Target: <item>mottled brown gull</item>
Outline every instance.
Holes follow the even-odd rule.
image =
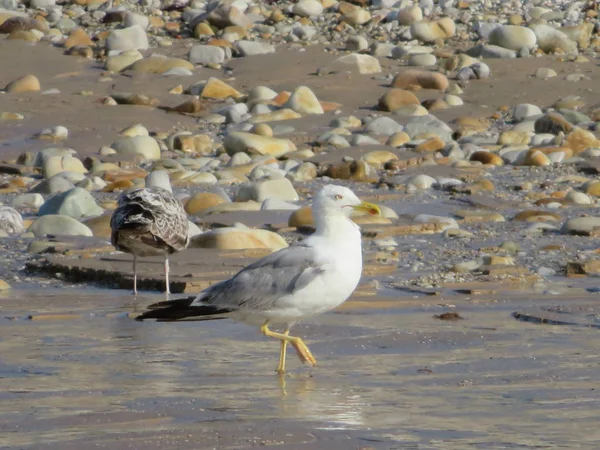
[[[169,275],[169,255],[184,250],[189,242],[188,230],[189,224],[187,216],[181,201],[173,195],[166,172],[153,172],[147,181],[147,187],[123,193],[118,200],[118,205],[111,218],[111,241],[116,249],[133,255],[133,262],[134,284],[133,293],[137,295],[137,258],[149,256],[164,256],[164,271],[167,296],[170,292]]]
[[[302,362],[316,365],[316,360],[301,338],[288,335],[291,327],[300,320],[327,312],[344,302],[352,293],[358,284],[362,273],[362,254],[360,229],[350,218],[351,213],[358,210],[380,215],[379,208],[375,205],[361,201],[352,191],[345,187],[330,185],[320,190],[314,198],[312,208],[316,230],[314,234],[294,245],[271,254],[247,266],[231,278],[213,285],[196,296],[153,304],[136,320],[155,319],[159,321],[202,320],[230,317],[236,320],[259,326],[263,335],[281,340],[281,345],[278,373],[284,373],[287,344],[291,344]],[[285,331],[279,333],[270,330],[269,325],[282,325]]]

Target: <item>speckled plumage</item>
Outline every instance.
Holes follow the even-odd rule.
[[[111,242],[117,249],[134,255],[134,277],[135,275],[135,261],[136,257],[164,255],[166,259],[171,254],[185,249],[189,243],[188,230],[188,219],[182,203],[168,190],[157,187],[153,187],[134,190],[123,194],[118,198],[118,206],[111,218]],[[165,274],[168,282],[168,260],[165,260]],[[167,283],[167,294],[169,289]],[[137,291],[136,286],[133,291]]]

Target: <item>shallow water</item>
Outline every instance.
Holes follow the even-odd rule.
[[[148,294],[134,299],[124,291],[88,290],[84,291],[62,290],[46,291],[15,291],[1,301],[1,316],[23,316],[34,313],[76,313],[82,316],[37,320],[0,320],[0,448],[19,449],[157,448],[166,449],[244,448],[267,445],[285,449],[374,448],[454,449],[475,448],[595,448],[598,440],[597,423],[600,339],[597,330],[572,327],[556,327],[517,322],[509,316],[516,304],[533,304],[532,299],[480,299],[475,303],[457,295],[451,299],[465,319],[446,323],[431,316],[444,310],[435,304],[443,302],[409,296],[379,299],[389,307],[371,309],[361,302],[294,329],[296,335],[305,336],[320,366],[305,369],[291,353],[288,376],[281,381],[274,373],[278,355],[278,343],[262,337],[254,328],[228,321],[192,323],[137,323],[125,315],[162,297]],[[584,298],[570,302],[590,302]]]

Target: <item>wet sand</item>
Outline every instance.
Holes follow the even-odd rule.
[[[342,309],[295,328],[296,334],[305,336],[320,365],[311,369],[300,367],[294,356],[289,361],[290,372],[282,381],[274,374],[279,344],[262,337],[255,329],[229,321],[172,324],[138,323],[126,316],[162,296],[150,294],[134,299],[124,291],[89,290],[66,293],[60,290],[13,292],[2,301],[2,316],[20,316],[35,313],[76,313],[84,316],[76,319],[2,320],[0,374],[0,435],[3,449],[90,449],[94,448],[233,449],[263,446],[285,449],[396,449],[595,448],[599,377],[596,364],[600,351],[600,336],[595,329],[530,324],[514,320],[509,314],[521,306],[556,304],[556,296],[545,295],[420,297],[412,295],[382,297],[365,302],[348,302]],[[442,321],[435,318],[450,302],[465,320]],[[568,305],[592,305],[589,296],[569,299]]]

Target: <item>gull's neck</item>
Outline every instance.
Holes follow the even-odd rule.
[[[329,212],[314,218],[316,229],[315,235],[324,237],[331,241],[340,241],[348,243],[347,240],[357,236],[360,243],[360,228],[348,217],[342,214]]]

